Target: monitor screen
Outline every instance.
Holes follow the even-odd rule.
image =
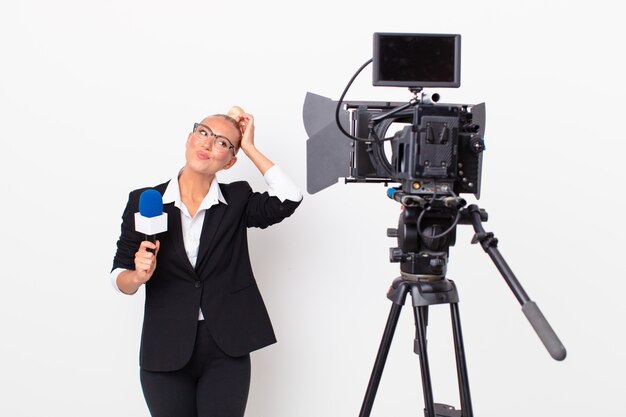
[[[374,33],[373,82],[374,86],[432,87],[460,87],[460,49],[461,35],[430,34],[380,33]]]

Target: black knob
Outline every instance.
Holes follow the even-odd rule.
[[[403,252],[401,248],[390,248],[389,254],[390,262],[401,262],[403,259]]]
[[[477,137],[470,139],[470,148],[473,152],[477,154],[482,152],[484,149],[484,143],[482,139],[482,138]]]

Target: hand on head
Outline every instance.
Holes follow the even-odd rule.
[[[250,114],[245,112],[240,106],[234,106],[229,110],[228,115],[236,121],[239,128],[242,134],[242,138],[241,140],[240,147],[246,152],[254,146],[254,117]]]

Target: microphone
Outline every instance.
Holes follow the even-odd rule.
[[[139,212],[135,212],[135,231],[145,234],[145,240],[155,243],[157,234],[167,231],[167,213],[163,213],[163,203],[161,194],[156,190],[150,189],[142,192],[139,201]],[[154,253],[154,250],[150,249],[149,251]]]

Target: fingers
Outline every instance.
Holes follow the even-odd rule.
[[[143,240],[145,241],[142,241],[139,247],[140,252],[142,250],[147,251],[147,249],[151,249],[155,250],[157,247],[158,246],[154,243],[147,240]]]
[[[135,269],[140,275],[144,279],[149,279],[156,266],[156,256],[160,247],[160,243],[157,239],[156,244],[149,241],[142,241],[138,250],[135,255]],[[147,250],[149,249],[154,250],[154,253]]]
[[[254,118],[251,114],[247,113],[242,113],[236,117],[238,118],[236,119],[238,123],[241,123],[241,121],[246,121],[253,120]]]
[[[152,253],[144,250],[139,250],[135,255],[135,266],[137,271],[149,272],[156,260],[156,256]]]
[[[243,134],[248,128],[253,127],[254,123],[254,118],[251,114],[245,113],[243,113],[238,116],[237,117],[237,122]]]
[[[254,124],[254,117],[247,113],[242,113],[239,117],[238,121],[242,134],[240,146],[246,154],[254,147],[254,133],[255,129]]]

